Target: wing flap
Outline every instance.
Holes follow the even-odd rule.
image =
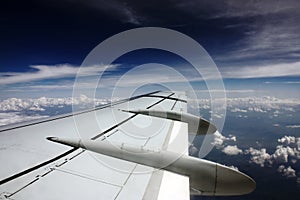
[[[12,199],[86,199],[93,199],[96,197],[100,197],[104,199],[113,199],[118,192],[120,188],[114,185],[108,184],[88,177],[80,176],[77,174],[69,173],[71,172],[55,169],[52,173],[48,175],[38,179],[29,186],[14,194]]]

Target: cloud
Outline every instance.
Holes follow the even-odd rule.
[[[285,84],[300,84],[300,81],[285,81],[287,82],[282,82]]]
[[[300,44],[299,42],[300,36],[296,33],[299,32],[299,27],[296,23],[295,17],[291,16],[283,18],[279,18],[271,20],[266,19],[258,23],[253,24],[252,30],[247,33],[243,39],[245,40],[239,42],[240,48],[232,52],[236,57],[230,57],[234,60],[251,59],[255,58],[257,59],[261,59],[265,58],[266,60],[273,61],[272,63],[276,63],[274,61],[280,62],[282,63],[288,61],[297,60],[295,53],[300,50]]]
[[[216,0],[218,2],[206,0],[195,0],[187,1],[183,0],[163,1],[148,3],[131,0],[123,1],[113,0],[109,1],[99,0],[83,0],[75,1],[65,0],[67,3],[78,4],[86,8],[107,14],[111,18],[116,19],[124,23],[130,23],[136,25],[140,25],[172,27],[179,27],[205,23],[208,24],[217,20],[222,19],[222,23],[214,23],[213,29],[207,26],[209,33],[227,29],[236,36],[233,42],[231,33],[228,38],[221,41],[230,41],[230,44],[222,44],[222,48],[226,50],[214,56],[223,63],[226,61],[232,65],[239,66],[244,65],[243,61],[255,61],[261,60],[261,64],[269,60],[271,65],[278,62],[283,63],[292,62],[299,59],[300,41],[299,13],[300,6],[297,0],[278,1],[270,0],[262,1],[250,0],[246,2],[235,0]],[[241,61],[243,62],[231,62],[233,61]]]
[[[116,0],[107,1],[101,0],[77,0],[79,1],[63,0],[64,3],[80,5],[82,9],[87,8],[90,10],[106,14],[111,18],[116,19],[124,23],[130,23],[136,25],[161,26],[165,27],[198,26],[193,31],[197,29],[202,30],[201,28],[208,29],[208,34],[231,28],[229,37],[224,39],[220,44],[225,51],[216,56],[218,60],[224,61],[241,60],[248,59],[247,61],[261,59],[263,63],[267,60],[277,60],[270,63],[276,63],[281,60],[285,63],[283,59],[288,56],[290,62],[299,58],[300,41],[298,20],[300,7],[297,0],[279,1],[269,0],[263,1],[249,0],[246,3],[238,0],[217,0],[217,2],[206,0],[193,0],[187,1],[183,0],[161,1],[155,1],[151,3],[146,3],[142,1],[128,0],[124,1]],[[230,44],[224,45],[228,40]],[[203,24],[210,24],[209,26],[201,25]],[[241,65],[238,61],[236,65]],[[234,39],[231,38],[234,34]],[[236,64],[232,62],[229,64]],[[219,37],[219,35],[214,36]]]
[[[267,15],[293,12],[296,12],[298,7],[295,0],[289,0],[285,2],[269,0],[264,1],[260,1],[250,0],[246,2],[242,2],[238,0],[218,0],[217,3],[207,0],[202,1],[197,0],[187,1],[182,0],[178,0],[174,2],[178,7],[187,12],[191,12],[195,15],[202,18],[246,18],[258,16],[262,17]]]
[[[10,72],[0,73],[0,84],[2,85],[27,82],[28,83],[35,81],[62,78],[56,82],[32,84],[27,86],[15,86],[15,88],[23,91],[28,90],[42,90],[40,89],[51,90],[55,89],[62,90],[71,90],[74,86],[77,89],[85,89],[104,88],[106,89],[111,87],[116,88],[133,87],[139,85],[154,84],[161,83],[159,84],[178,83],[182,84],[181,87],[185,87],[191,81],[197,81],[204,80],[200,77],[194,77],[186,72],[188,77],[184,77],[176,68],[172,68],[164,65],[152,63],[154,64],[146,64],[135,67],[124,73],[121,68],[116,68],[120,65],[98,65],[82,67],[74,66],[67,64],[51,66],[44,65],[34,66],[30,67],[35,71],[23,72]],[[76,81],[63,79],[69,77],[84,77],[82,78],[77,78]],[[101,74],[104,72],[105,70],[105,74]]]
[[[0,85],[3,86],[10,84],[23,83],[31,83],[27,86],[21,85],[14,86],[14,88],[9,87],[3,89],[6,92],[11,89],[24,91],[59,90],[72,90],[74,86],[75,82],[64,78],[86,77],[90,77],[85,79],[83,78],[77,79],[76,86],[77,89],[92,89],[97,87],[106,89],[112,87],[132,87],[143,84],[154,84],[158,83],[163,84],[181,84],[180,87],[186,87],[189,82],[193,81],[203,81],[202,77],[197,77],[192,73],[188,73],[190,69],[185,69],[185,76],[182,76],[181,72],[178,68],[179,66],[173,68],[164,66],[157,64],[147,64],[142,66],[136,67],[124,74],[117,67],[120,65],[112,65],[106,66],[102,65],[98,65],[82,67],[65,64],[51,66],[41,65],[31,66],[29,72],[0,72]],[[297,66],[292,64],[288,66],[263,66],[239,68],[238,69],[230,68],[220,68],[223,78],[256,78],[261,76],[265,77],[276,76],[292,76],[300,74],[300,61]],[[254,92],[253,90],[230,90],[226,93],[245,93]],[[46,82],[37,84],[31,82],[43,80],[50,80],[52,79],[61,79],[54,82]],[[101,77],[100,85],[99,83],[98,85],[99,75],[104,72],[110,72],[114,71],[116,73],[107,73]],[[208,79],[213,79],[215,78],[214,74],[208,73]],[[212,93],[225,92],[216,90],[214,91],[209,91]],[[197,91],[200,93],[203,91]],[[249,71],[254,71],[250,73]]]
[[[42,111],[46,107],[52,105],[71,105],[72,103],[76,105],[83,104],[92,106],[100,104],[104,102],[109,102],[109,99],[99,99],[89,98],[87,99],[83,96],[74,98],[51,98],[43,97],[34,99],[30,98],[26,99],[12,98],[0,101],[0,111],[21,111],[25,109],[28,110],[38,110]],[[299,99],[289,98],[281,99],[268,96],[263,97],[255,97],[233,98],[226,98],[227,106],[228,110],[232,112],[239,112],[243,113],[250,112],[268,112],[271,110],[277,110],[282,108],[286,109],[290,109],[291,111],[295,111],[294,107],[300,105]],[[218,147],[222,146],[224,141],[234,141],[234,136],[226,137],[217,132],[213,143]],[[200,109],[210,109],[210,99],[199,99],[198,101]],[[220,101],[220,109],[223,108],[224,99],[214,99],[214,100],[218,106]],[[36,85],[31,87],[33,88],[40,89],[46,86],[42,85]],[[70,84],[62,84],[62,88],[71,87]],[[297,128],[299,125],[289,125],[288,129],[289,128]],[[86,85],[81,85],[81,87],[89,87],[89,83],[86,83]],[[131,75],[129,79],[134,79]],[[218,115],[217,113],[213,113],[213,115]],[[54,86],[49,88],[54,89]]]
[[[245,154],[247,154],[251,155],[250,160],[250,161],[259,165],[263,168],[266,164],[270,165],[274,163],[279,164],[289,163],[289,161],[300,159],[300,153],[296,148],[292,148],[288,146],[287,147],[280,145],[279,144],[276,148],[275,152],[272,154],[267,153],[265,148],[259,149],[255,149],[251,147],[249,149],[245,150]]]
[[[278,140],[279,143],[282,143],[287,145],[291,144],[295,144],[296,142],[296,140],[298,140],[296,137],[292,136],[285,136],[279,139]]]
[[[277,170],[279,172],[283,174],[283,176],[287,177],[288,178],[292,178],[296,177],[296,171],[292,168],[290,167],[292,166],[285,167],[284,165],[280,165]]]
[[[35,99],[27,99],[11,98],[1,101],[0,102],[0,111],[21,111],[25,110],[40,111],[44,111],[44,107],[49,107],[63,105],[87,105],[96,106],[108,103],[112,100],[106,99],[98,99],[90,98],[84,95],[81,95],[78,97],[55,98],[53,98],[42,97]]]
[[[289,162],[296,164],[300,158],[300,136],[299,138],[292,136],[285,136],[277,140],[281,144],[276,146],[276,150],[271,154],[267,152],[266,148],[256,149],[251,147],[243,151],[243,150],[238,148],[237,145],[224,145],[224,141],[236,141],[235,136],[226,137],[218,132],[214,134],[215,136],[213,144],[216,144],[217,149],[221,149],[222,152],[228,155],[237,155],[239,154],[250,155],[250,162],[258,165],[262,167],[275,165],[279,165],[277,171],[287,178],[291,178],[296,177],[296,170],[291,167],[292,166],[285,167]],[[195,147],[192,148],[195,150]]]
[[[289,81],[277,82],[267,81],[263,83],[268,84],[279,84],[277,83],[284,84],[300,84],[300,81]]]
[[[197,90],[194,92],[201,93],[222,93],[226,92],[226,94],[244,93],[250,94],[248,93],[254,93],[258,91],[258,90],[241,89],[233,89],[235,90],[226,89],[225,91],[223,90],[217,90],[211,89],[213,90]]]
[[[266,164],[274,164],[272,163],[281,164],[288,163],[293,160],[299,160],[300,158],[300,138],[296,138],[293,136],[285,136],[277,140],[280,143],[285,145],[277,145],[276,148],[275,152],[272,154],[267,153],[265,148],[260,149],[260,150],[250,147],[249,149],[245,150],[245,154],[250,154],[251,156],[251,162],[253,162],[263,167]]]
[[[300,159],[300,137],[289,136],[285,136],[283,137],[279,139],[278,138],[278,142],[282,144],[287,146],[288,147],[292,148],[294,152],[294,156],[298,159]],[[278,145],[281,146],[283,145]]]
[[[237,171],[239,171],[238,167],[231,165],[232,166],[228,166],[228,167],[233,169]]]
[[[55,84],[51,85],[34,85],[28,86],[24,88],[36,90],[63,90],[67,89],[68,90],[73,89],[74,85],[74,83],[68,83],[64,82],[64,83],[59,85]],[[18,87],[18,89],[21,89],[21,87]]]
[[[243,152],[239,149],[238,149],[236,145],[232,146],[226,146],[225,142],[236,142],[236,136],[230,135],[227,137],[221,134],[221,133],[217,131],[213,134],[209,136],[212,136],[213,137],[210,137],[211,145],[212,145],[218,149],[229,155],[236,155]],[[199,151],[199,149],[195,146],[193,144],[189,144],[189,155],[193,155],[194,156],[198,155],[201,159],[203,157]]]
[[[277,163],[288,163],[289,161],[289,157],[295,157],[295,155],[297,151],[296,149],[293,149],[289,147],[290,146],[285,147],[281,145],[279,145],[276,147],[276,151],[273,153],[271,158]]]
[[[285,127],[295,129],[296,128],[300,128],[300,125],[288,125]]]
[[[271,157],[271,155],[267,153],[265,148],[263,148],[259,150],[255,149],[251,147],[247,150],[245,150],[245,154],[250,154],[251,156],[250,161],[259,165],[264,168],[266,161],[270,161]]]
[[[26,121],[32,121],[32,120],[44,118],[49,117],[48,115],[37,115],[37,114],[29,116],[30,115],[26,115],[19,112],[12,112],[6,113],[0,112],[0,126],[4,126],[5,125],[18,123]]]
[[[100,65],[88,66],[84,67],[74,66],[67,64],[63,64],[61,65],[56,65],[52,66],[44,65],[40,65],[30,66],[30,68],[34,70],[27,72],[8,72],[0,73],[0,83],[1,85],[17,83],[35,81],[45,79],[53,79],[60,78],[75,77],[79,71],[81,73],[77,75],[83,76],[94,76],[106,70],[107,69],[112,69],[116,67],[116,65],[108,65],[110,66]]]
[[[246,113],[249,111],[242,109],[238,108],[234,108],[229,111],[234,112],[239,112]]]
[[[247,111],[263,113],[267,112],[271,110],[277,110],[283,108],[286,110],[288,108],[292,111],[294,106],[298,106],[300,103],[298,99],[290,98],[281,99],[269,96],[266,96],[262,97],[255,97],[235,98],[228,98],[227,100],[228,108],[233,109],[247,110]]]
[[[279,165],[279,166],[277,171],[283,174],[282,175],[288,178],[295,177],[296,177],[296,172],[295,170],[290,167],[292,166],[284,167],[289,163],[293,163],[293,164],[297,163],[300,158],[300,137],[289,136],[285,136],[277,140],[281,144],[276,146],[276,151],[272,154],[267,153],[265,148],[259,149],[255,149],[251,147],[243,152],[245,153],[243,154],[249,154],[250,156],[250,162],[257,164],[263,167],[266,165],[270,166],[275,165]]]
[[[225,99],[221,98],[213,99],[214,103],[219,104],[223,104],[221,103],[226,102],[227,109],[231,112],[235,112],[246,113],[250,112],[265,113],[270,112],[272,109],[274,112],[277,116],[280,112],[285,111],[295,112],[295,108],[299,106],[300,104],[300,103],[299,99],[293,98],[277,98],[270,96],[259,97],[253,96],[249,96],[251,97],[228,98]],[[212,100],[203,98],[204,99],[198,99],[199,108],[202,109],[206,109],[210,108],[210,105]],[[296,129],[297,125],[291,125]],[[291,128],[293,127],[288,127]]]
[[[139,85],[154,84],[160,83],[161,84],[176,83],[180,83],[183,88],[187,88],[191,81],[201,81],[204,79],[199,75],[195,74],[195,69],[190,67],[182,66],[173,66],[171,67],[167,65],[156,63],[146,63],[132,68],[125,73],[117,74],[111,74],[108,76],[101,77],[100,87],[131,87]],[[216,77],[215,75],[209,75],[207,76]],[[210,72],[214,70],[208,70]]]
[[[227,145],[229,146],[227,146],[221,151],[228,155],[236,155],[241,154],[244,152],[235,145],[233,146]]]
[[[55,98],[42,97],[35,99],[25,99],[11,98],[1,101],[0,102],[0,126],[17,123],[25,121],[29,121],[41,118],[50,117],[46,114],[41,115],[36,113],[45,113],[46,109],[50,109],[56,106],[59,108],[66,106],[78,106],[81,108],[90,108],[108,103],[112,100],[108,99],[98,99],[90,98],[84,95],[80,95],[79,97]],[[119,99],[113,99],[114,101]]]
[[[227,46],[226,51],[220,53],[214,57],[229,66],[232,65],[239,67],[245,66],[245,63],[253,63],[254,70],[257,63],[268,63],[269,66],[279,63],[284,64],[291,63],[299,60],[300,40],[300,27],[298,22],[300,15],[299,11],[300,6],[297,0],[279,1],[268,0],[266,1],[258,1],[252,0],[245,2],[236,0],[222,1],[222,0],[217,3],[208,3],[204,1],[196,6],[194,2],[187,3],[181,8],[188,10],[197,15],[204,17],[201,13],[206,13],[207,18],[221,19],[228,23],[224,24],[224,28],[230,29],[238,35],[233,44]],[[270,77],[288,73],[281,70],[276,69],[276,72],[270,71]],[[252,75],[257,74],[261,77],[265,77],[266,74],[262,72],[257,72],[249,70],[248,73]],[[246,72],[240,75],[247,76]],[[209,14],[205,9],[210,10]]]
[[[280,63],[276,64],[260,65],[251,66],[235,67],[225,67],[220,69],[223,78],[259,78],[274,77],[295,76],[300,76],[300,62],[296,62],[292,63]]]
[[[271,0],[259,1],[251,0],[246,2],[242,2],[238,0],[227,0],[223,1],[219,1],[223,3],[220,5],[224,8],[222,13],[219,13],[219,15],[214,17],[218,17],[223,18],[223,17],[230,18],[235,18],[237,17],[241,18],[245,18],[257,16],[261,16],[261,17],[272,14],[272,15],[277,14],[285,13],[296,12],[298,6],[297,5],[295,0],[289,0],[284,2]]]
[[[212,146],[213,144],[216,148],[220,148],[219,149],[224,147],[223,143],[226,141],[234,141],[234,142],[236,141],[236,137],[231,135],[228,137],[226,137],[219,132],[217,130],[213,135],[214,138],[213,139]]]

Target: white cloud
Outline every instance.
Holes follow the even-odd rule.
[[[289,125],[285,127],[289,128],[293,128],[292,129],[296,128],[300,128],[300,125]]]
[[[232,67],[221,68],[221,72],[223,78],[253,78],[272,77],[293,76],[300,76],[300,62],[296,62],[292,63],[274,64],[267,65],[255,66]]]
[[[286,84],[300,84],[300,81],[289,81],[277,82],[267,81],[263,83],[268,84],[279,84],[277,83]]]
[[[263,148],[259,150],[251,147],[247,150],[246,149],[245,154],[250,154],[251,156],[251,162],[258,164],[263,167],[266,163],[270,164],[274,163],[281,164],[288,163],[293,160],[299,160],[300,158],[300,138],[296,138],[292,136],[285,136],[277,140],[280,144],[281,143],[286,145],[277,145],[275,152],[273,154],[269,154],[267,153],[265,148]]]
[[[276,98],[274,97],[266,96],[264,97],[254,97],[234,98],[228,98],[227,100],[228,108],[233,109],[237,108],[241,110],[245,110],[253,112],[264,113],[265,113],[271,110],[275,110],[273,114],[278,115],[280,111],[278,110],[283,109],[285,110],[288,109],[291,111],[295,110],[292,107],[300,105],[300,103],[298,99],[290,98],[282,99]]]
[[[292,166],[285,167],[284,165],[280,165],[277,170],[279,172],[283,174],[283,176],[287,177],[288,178],[292,178],[296,177],[296,171],[292,168],[290,167]]]
[[[41,118],[48,117],[48,115],[28,114],[24,111],[38,111],[43,112],[46,108],[50,108],[57,105],[59,109],[60,108],[66,106],[76,105],[85,108],[90,108],[96,106],[102,105],[110,102],[110,99],[98,99],[90,98],[84,95],[80,95],[79,97],[57,98],[49,98],[43,97],[35,99],[24,99],[12,98],[0,101],[0,126],[17,123],[25,121],[28,121]],[[113,99],[116,100],[118,99]]]
[[[47,89],[45,90],[60,90],[69,89],[73,89],[74,83],[71,84],[67,83],[68,84],[55,85],[57,84],[51,85],[36,85],[28,86],[25,88],[24,89],[30,89],[43,90]],[[20,89],[21,89],[21,87],[17,87]]]
[[[104,71],[109,68],[109,69],[113,69],[117,65],[99,65],[79,67],[80,66],[74,66],[67,64],[63,64],[61,65],[50,66],[44,65],[39,65],[31,66],[31,68],[35,70],[28,72],[10,72],[0,73],[0,78],[1,76],[0,83],[1,85],[17,83],[26,82],[37,81],[35,80],[50,79],[70,77],[75,77],[77,74],[77,72],[81,72],[77,75],[84,76],[91,76],[96,75]]]
[[[228,0],[223,2],[225,3],[219,6],[225,6],[224,12],[220,12],[216,17],[224,17],[228,18],[237,17],[246,17],[246,18],[255,16],[259,16],[261,17],[265,15],[274,14],[289,13],[295,11],[300,6],[295,6],[295,0],[289,0],[284,2],[278,1],[267,0],[263,1],[252,1],[254,0],[247,1],[247,3],[239,1],[232,0]]]
[[[234,108],[229,111],[234,112],[238,112],[247,113],[247,110],[242,109],[238,108]]]
[[[49,117],[48,115],[36,115],[30,116],[22,114],[19,112],[12,112],[6,113],[0,112],[0,126],[4,126],[5,125],[18,123],[26,121],[31,121],[37,119]]]
[[[300,81],[285,81],[287,82],[282,82],[285,84],[300,84]]]
[[[285,147],[281,145],[279,145],[276,147],[276,151],[273,153],[271,158],[277,163],[288,163],[289,159],[288,161],[289,156],[295,156],[295,153],[293,149],[289,147]]]
[[[108,99],[98,99],[90,98],[84,95],[80,95],[79,97],[73,97],[75,98],[70,97],[64,98],[52,98],[42,97],[35,99],[25,99],[11,98],[1,101],[0,102],[0,111],[20,111],[25,110],[40,111],[44,111],[44,107],[48,107],[62,105],[88,105],[95,106],[104,104],[110,102],[110,100]]]
[[[235,145],[233,146],[227,145],[229,146],[227,146],[221,151],[228,155],[236,155],[241,154],[244,152]]]
[[[275,152],[272,154],[267,153],[265,148],[263,148],[259,150],[251,147],[244,152],[245,154],[249,154],[251,156],[249,161],[255,163],[263,167],[267,164],[269,165],[278,164],[280,165],[277,171],[283,174],[283,176],[290,178],[291,177],[296,177],[296,171],[290,167],[290,166],[286,168],[285,165],[289,163],[293,163],[293,164],[297,163],[300,158],[300,137],[289,136],[285,136],[279,139],[278,138],[278,142],[282,144],[281,145],[277,145]]]
[[[287,150],[285,150],[289,153],[289,157],[290,155],[291,159],[294,159],[299,160],[300,158],[300,137],[288,136],[284,136],[284,137],[278,140],[278,142],[279,142],[286,145],[286,147],[281,147],[283,148],[287,148]],[[282,146],[284,145],[280,145],[278,147]]]
[[[295,112],[295,108],[300,105],[300,103],[299,99],[295,98],[276,98],[271,96],[267,96],[261,97],[249,96],[251,97],[229,98],[224,99],[222,98],[217,98],[212,100],[206,98],[202,99],[198,99],[199,108],[201,109],[205,109],[210,108],[211,104],[211,100],[212,102],[213,100],[216,105],[221,105],[217,108],[223,109],[224,107],[223,103],[226,102],[227,109],[231,112],[235,112],[246,113],[250,112],[265,113],[270,112],[272,109],[274,115],[277,116],[283,111]],[[289,128],[298,128],[297,124],[292,126],[289,126]]]
[[[235,90],[231,90],[225,89],[227,90],[209,90],[209,93],[222,93],[226,92],[227,94],[230,93],[245,93],[249,94],[250,93],[254,93],[258,91],[256,90],[248,90],[250,89],[242,90],[237,89]],[[208,90],[197,90],[194,92],[203,93],[208,93]]]
[[[230,134],[229,136],[230,140],[236,142],[237,141],[236,136]]]
[[[296,143],[296,138],[293,136],[285,136],[279,139],[278,140],[279,143],[287,144],[287,145],[291,144]]]
[[[226,141],[234,141],[234,142],[236,141],[236,137],[231,135],[228,137],[226,137],[219,132],[217,131],[213,134],[214,138],[212,143],[215,147],[216,145],[216,148],[221,148],[223,147],[223,143]]]
[[[233,169],[237,171],[239,171],[238,167],[231,165],[232,166],[228,166],[228,167]]]
[[[250,161],[259,165],[264,168],[266,161],[270,163],[271,161],[271,155],[267,153],[265,148],[263,148],[259,150],[255,149],[251,147],[247,150],[245,150],[245,154],[250,154],[251,156]]]
[[[285,108],[284,106],[283,110],[293,112],[295,112],[295,109],[293,108]]]
[[[216,14],[217,17],[239,18],[239,21],[250,17],[256,19],[249,23],[249,20],[245,23],[234,23],[227,26],[235,31],[238,30],[244,30],[243,37],[235,41],[234,48],[233,50],[229,50],[217,57],[217,59],[223,62],[236,63],[248,63],[254,60],[261,63],[269,62],[268,67],[256,68],[254,63],[251,70],[250,68],[240,71],[237,67],[237,72],[232,74],[225,74],[234,77],[263,77],[286,76],[292,76],[294,75],[283,68],[287,66],[290,70],[295,68],[288,66],[291,61],[299,60],[300,40],[299,34],[300,30],[298,23],[299,15],[299,4],[296,0],[280,1],[274,1],[270,0],[264,1],[246,1],[248,2],[234,1],[227,1],[218,9],[222,12]],[[299,69],[296,68],[295,74],[299,74]],[[272,70],[272,66],[274,66],[274,70]],[[233,61],[240,61],[238,62],[231,62]],[[281,62],[284,64],[277,64]],[[293,66],[295,63],[291,63]]]
[[[61,84],[55,83],[25,86],[19,86],[15,89],[27,90],[30,89],[34,89],[38,90],[43,89],[72,89],[74,85],[78,88],[90,88],[92,89],[97,87],[101,88],[116,87],[121,87],[121,88],[147,84],[168,83],[179,83],[183,84],[182,88],[188,85],[188,81],[196,81],[203,80],[200,76],[196,76],[192,73],[188,73],[191,68],[186,69],[187,78],[180,73],[184,68],[173,68],[160,64],[151,63],[153,64],[146,64],[135,67],[123,74],[116,68],[120,65],[98,65],[79,67],[81,66],[73,66],[68,64],[56,65],[52,66],[42,65],[30,66],[34,70],[27,72],[8,72],[0,73],[0,84],[3,85],[26,82],[30,82],[40,80],[73,77],[82,77],[91,76],[87,79],[78,79],[75,81],[60,80]],[[101,77],[99,75],[104,72],[113,71],[117,73],[108,73]],[[216,77],[213,73],[212,77]]]

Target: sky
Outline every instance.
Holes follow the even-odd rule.
[[[223,78],[228,95],[237,94],[262,96],[267,95],[282,97],[299,97],[300,71],[300,15],[299,11],[300,3],[295,0],[280,1],[276,0],[257,1],[219,0],[210,1],[206,0],[199,1],[195,0],[187,1],[181,0],[147,1],[132,1],[64,0],[60,1],[42,0],[22,1],[12,0],[1,2],[0,11],[0,55],[0,98],[5,99],[15,97],[21,98],[36,97],[66,97],[71,96],[76,73],[91,50],[108,38],[123,31],[143,27],[159,27],[171,29],[182,33],[197,41],[207,52],[216,64]],[[100,94],[106,93],[122,75],[139,65],[150,63],[161,63],[172,67],[178,71],[188,69],[188,63],[177,56],[160,50],[138,50],[122,56],[109,66],[86,66],[86,84],[85,89],[89,87],[89,76],[105,72]],[[149,69],[135,74],[130,80],[140,80],[141,75],[147,74],[153,82],[162,83],[168,83],[157,71]],[[186,74],[188,80],[192,79],[195,90],[205,90],[203,79],[194,80],[191,72]],[[169,79],[175,78],[170,75]]]
[[[116,100],[136,86],[138,91],[174,88],[187,91],[190,83],[199,99],[200,115],[225,120],[223,135],[216,135],[214,142],[217,150],[210,155],[209,159],[225,164],[238,166],[241,170],[254,177],[258,184],[258,190],[249,199],[271,194],[274,199],[299,191],[300,175],[299,169],[300,149],[299,125],[300,85],[300,2],[296,0],[247,0],[163,0],[157,1],[125,0],[121,1],[115,0],[106,1],[102,0],[25,0],[0,1],[0,126],[32,120],[70,112],[74,105],[86,108]],[[156,49],[139,49],[122,55],[109,64],[98,63],[90,65],[83,65],[92,50],[104,41],[122,32],[144,27],[158,27],[178,31],[202,45],[204,54],[213,60],[223,79],[227,99],[227,115],[221,112],[210,112],[211,93],[220,94],[225,91],[218,89],[208,90],[205,80],[215,85],[215,77],[208,73],[207,79],[197,76],[190,63],[185,59],[168,51]],[[80,80],[79,92],[72,98],[75,80]],[[107,50],[107,54],[113,53],[124,47],[116,45]],[[223,96],[217,95],[218,99],[222,108]],[[90,96],[91,92],[97,93],[96,99]],[[146,83],[153,83],[149,86],[137,88]],[[92,91],[96,81],[98,91]],[[279,191],[272,191],[277,187],[281,187]],[[270,176],[265,180],[264,173]],[[111,100],[112,91],[116,92]],[[177,41],[169,41],[175,45]],[[80,77],[76,78],[80,69]],[[101,73],[101,81],[97,82]],[[292,189],[287,188],[292,184]]]

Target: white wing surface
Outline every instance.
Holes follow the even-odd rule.
[[[159,170],[152,167],[123,160],[85,150],[81,148],[57,144],[45,139],[50,136],[66,138],[106,142],[110,144],[124,144],[139,148],[174,152],[188,155],[188,127],[186,123],[160,118],[147,116],[136,113],[123,112],[122,110],[150,109],[182,112],[186,112],[186,98],[184,94],[168,92],[154,92],[86,111],[21,124],[17,126],[6,126],[0,130],[0,159],[1,163],[0,178],[0,199],[84,199],[189,199],[189,177],[163,170]]]

